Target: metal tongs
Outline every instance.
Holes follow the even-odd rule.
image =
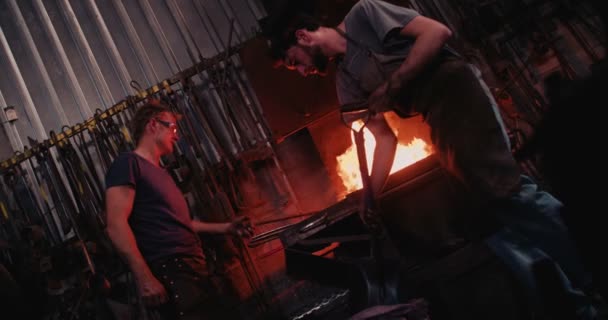
[[[389,270],[391,265],[397,260],[399,255],[397,250],[392,242],[380,215],[377,209],[377,205],[374,193],[371,187],[371,179],[367,163],[363,129],[365,128],[373,115],[373,112],[369,110],[368,101],[346,105],[341,107],[342,115],[342,122],[352,130],[354,135],[361,177],[363,185],[363,207],[360,213],[360,218],[370,231],[372,252],[371,257],[375,262],[377,266],[376,272],[377,280],[380,289],[378,293],[377,301],[383,303],[396,303],[397,299],[396,293],[392,290],[388,279],[385,273],[385,269]],[[363,122],[361,126],[353,125],[355,121]]]

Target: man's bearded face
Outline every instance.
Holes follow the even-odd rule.
[[[323,54],[319,46],[310,47],[306,47],[299,45],[294,45],[286,52],[286,56],[284,61],[287,68],[291,70],[296,70],[304,76],[315,74],[323,76],[327,74],[327,70],[329,63],[329,58]]]

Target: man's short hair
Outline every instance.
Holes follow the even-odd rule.
[[[172,110],[169,106],[157,100],[153,100],[138,108],[131,122],[132,131],[134,140],[137,145],[145,130],[147,123],[152,119],[156,117],[160,114],[164,112],[170,113],[174,115],[178,120],[179,115]]]
[[[317,30],[321,25],[320,21],[311,15],[299,13],[290,18],[277,19],[270,28],[272,29],[269,33],[270,47],[270,56],[275,61],[275,65],[281,65],[286,56],[286,53],[289,48],[297,43],[296,35],[295,34],[297,30],[302,29],[313,31]]]

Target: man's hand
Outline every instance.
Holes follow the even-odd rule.
[[[240,237],[244,238],[248,238],[252,236],[254,232],[254,229],[250,219],[245,216],[237,217],[230,222],[226,231],[226,233]]]
[[[438,56],[447,40],[451,37],[452,33],[448,27],[435,20],[421,16],[418,16],[406,25],[399,33],[406,37],[415,39],[414,43],[407,57],[399,67],[384,84],[377,88],[369,97],[370,111],[381,112],[387,111],[397,97],[401,95],[403,91],[410,81],[417,78],[434,59]]]
[[[402,78],[398,72],[395,72],[390,78],[376,89],[369,97],[369,105],[370,111],[373,114],[389,111],[394,104],[398,95],[403,88],[403,83]]]
[[[167,302],[168,300],[168,295],[164,287],[157,278],[150,274],[140,277],[141,278],[136,277],[136,281],[139,293],[142,298],[145,305],[153,307],[158,306]]]
[[[366,203],[365,196],[360,201],[358,211],[359,217],[364,224],[372,231],[376,231],[379,230],[379,218],[374,210],[374,208],[370,208],[370,204]]]

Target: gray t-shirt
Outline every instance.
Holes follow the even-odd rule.
[[[337,94],[341,105],[364,101],[375,88],[371,88],[361,83],[371,76],[365,71],[376,63],[374,56],[370,55],[369,51],[383,55],[387,55],[400,59],[397,65],[404,60],[414,43],[414,39],[403,36],[398,32],[420,14],[413,10],[378,0],[361,0],[353,6],[344,19],[346,34],[348,39],[347,49],[343,58],[339,65],[336,81]],[[453,53],[446,45],[444,51]]]
[[[191,227],[191,218],[188,206],[182,193],[166,170],[151,163],[134,152],[127,152],[121,154],[113,163],[106,174],[106,188],[117,186],[132,186],[135,190],[135,197],[131,214],[128,222],[134,234],[139,249],[145,259],[148,263],[177,254],[198,257],[203,257],[200,240]]]

